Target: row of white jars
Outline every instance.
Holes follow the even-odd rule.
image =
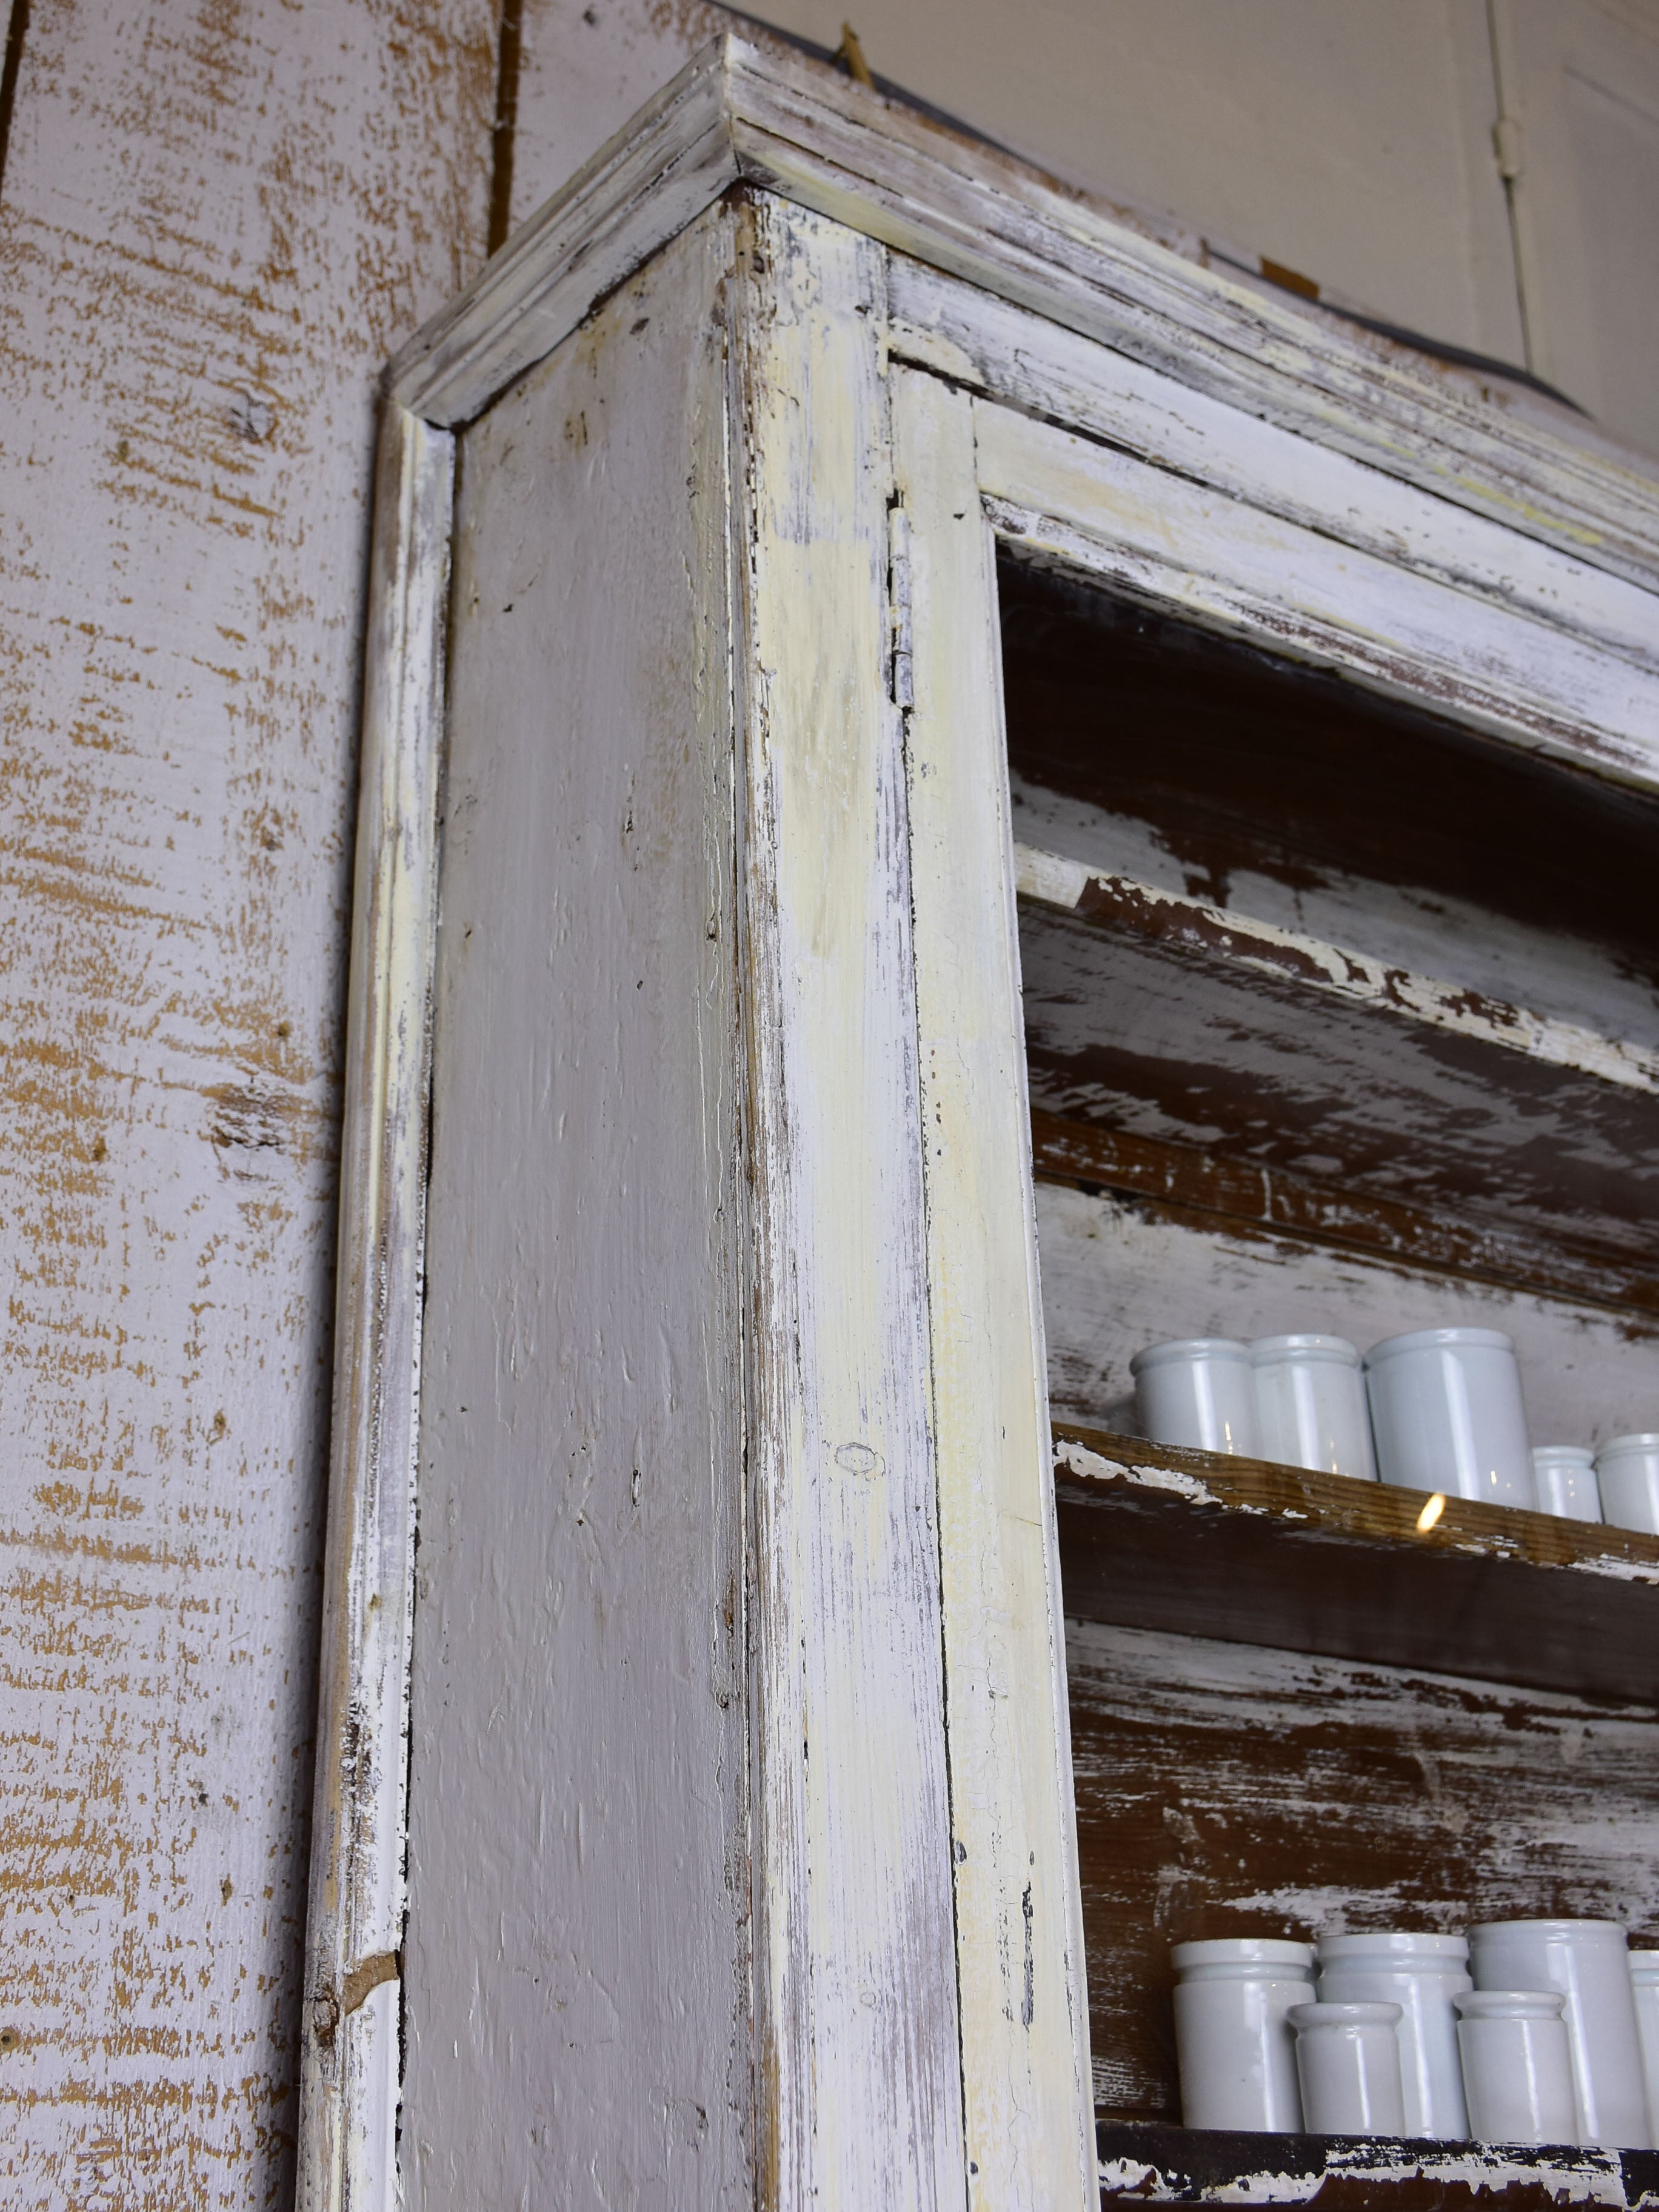
[[[1397,1933],[1328,1936],[1314,1946],[1271,1938],[1224,1939],[1175,1946],[1176,2039],[1185,2124],[1247,2131],[1381,2135],[1644,2148],[1654,2143],[1659,2112],[1659,1951],[1631,1952],[1618,1924],[1586,1919],[1486,1923],[1464,1937]]]
[[[1271,1460],[1419,1490],[1545,1510],[1659,1534],[1659,1432],[1617,1437],[1595,1455],[1577,1447],[1529,1447],[1514,1345],[1502,1331],[1437,1328],[1384,1340],[1365,1356],[1340,1337],[1309,1334],[1268,1337],[1249,1345],[1227,1338],[1188,1340],[1152,1346],[1131,1360],[1141,1425],[1155,1441]]]

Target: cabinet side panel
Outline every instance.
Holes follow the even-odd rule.
[[[465,435],[459,501],[438,972],[413,1680],[404,2176],[412,2205],[704,2206],[750,2199],[740,1444],[735,1418],[738,1318],[731,1264],[732,930],[724,408],[719,307],[730,221],[714,210]]]

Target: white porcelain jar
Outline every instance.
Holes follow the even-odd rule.
[[[1453,1997],[1472,1988],[1467,1940],[1458,1936],[1390,1932],[1326,1936],[1317,1943],[1318,1993],[1322,2002],[1392,2002],[1401,2009],[1398,2029],[1404,2103],[1404,2132],[1410,2136],[1458,2141],[1469,2136]]]
[[[1398,2027],[1402,2010],[1397,2003],[1382,2002],[1316,2002],[1291,2006],[1288,2017],[1296,2035],[1296,2056],[1305,2130],[1316,2134],[1401,2136],[1405,2128]]]
[[[1555,1516],[1599,1523],[1603,1516],[1593,1452],[1588,1448],[1561,1445],[1534,1447],[1532,1455],[1540,1510]]]
[[[1629,1957],[1650,2127],[1659,2142],[1659,1949],[1632,1949]]]
[[[1254,1455],[1257,1449],[1255,1391],[1249,1348],[1243,1342],[1221,1338],[1170,1341],[1140,1351],[1129,1363],[1136,1389],[1137,1414],[1146,1437],[1159,1443],[1233,1455]]]
[[[1618,2148],[1650,2148],[1651,2138],[1627,1942],[1623,1927],[1608,1921],[1565,1918],[1484,1923],[1468,1929],[1473,1976],[1477,1990],[1509,1991],[1555,1990],[1564,1994],[1577,2118],[1574,2140],[1582,2145]]]
[[[1568,2032],[1563,2014],[1566,1998],[1559,1991],[1474,1990],[1455,1997],[1464,2085],[1472,2133],[1478,2141],[1533,2145],[1576,2143],[1577,2122]]]
[[[1595,1462],[1604,1518],[1607,1524],[1659,1534],[1659,1433],[1644,1432],[1619,1437],[1601,1448]]]
[[[1339,1337],[1318,1334],[1285,1334],[1258,1340],[1249,1346],[1255,1384],[1258,1447],[1262,1456],[1281,1463],[1375,1480],[1376,1472],[1363,1374],[1358,1348]]]
[[[1292,2006],[1314,2000],[1312,1946],[1278,1938],[1200,1940],[1174,1946],[1171,1954],[1177,1977],[1174,2004],[1183,2122],[1188,2127],[1256,2132],[1301,2132],[1303,2123],[1293,2035],[1286,2017]]]
[[[1500,1504],[1536,1507],[1536,1491],[1513,1342],[1502,1331],[1446,1327],[1384,1339],[1368,1352],[1364,1364],[1378,1472],[1384,1483]]]

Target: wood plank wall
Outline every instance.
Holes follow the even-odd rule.
[[[495,70],[493,0],[33,1],[21,45],[0,212],[6,319],[0,327],[0,943],[5,1004],[0,1097],[0,1237],[5,1269],[0,1461],[0,2195],[9,2205],[191,2209],[289,2201],[329,1376],[336,1140],[369,465],[377,374],[387,353],[478,265],[483,244]]]

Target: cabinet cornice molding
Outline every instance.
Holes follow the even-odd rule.
[[[782,44],[729,33],[714,40],[524,226],[463,293],[410,341],[391,368],[390,397],[437,427],[461,425],[577,327],[598,302],[722,193],[741,184],[775,193],[1137,360],[1241,410],[1334,448],[1646,587],[1659,586],[1659,487],[1652,464],[1520,394],[1492,397],[1489,381],[1286,297],[1282,301],[1206,264],[1203,240],[1091,201],[1014,157],[860,86]]]

